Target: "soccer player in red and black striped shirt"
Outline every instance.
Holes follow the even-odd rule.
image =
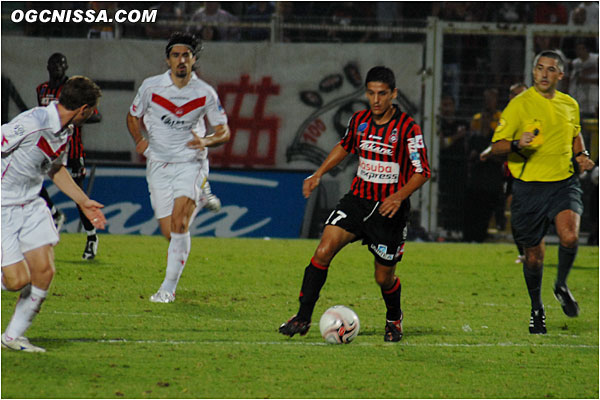
[[[336,253],[349,243],[360,239],[375,257],[375,279],[380,287],[386,306],[386,322],[384,340],[396,342],[402,338],[402,323],[403,315],[400,305],[401,286],[399,278],[395,274],[396,265],[402,258],[406,236],[406,227],[410,209],[409,196],[427,181],[431,175],[424,142],[419,124],[392,102],[397,96],[394,74],[390,69],[381,66],[370,69],[366,78],[366,96],[369,102],[369,109],[357,112],[351,118],[345,135],[314,174],[305,179],[302,192],[307,198],[319,184],[320,178],[352,153],[359,156],[359,166],[349,192],[342,198],[327,220],[320,243],[305,271],[299,298],[300,302],[299,312],[279,328],[280,333],[291,337],[297,334],[304,335],[308,332],[313,311],[321,289],[325,282],[330,264]]]
[[[62,89],[68,79],[66,72],[68,65],[66,57],[60,53],[54,53],[49,58],[47,64],[47,68],[49,75],[49,81],[40,84],[36,89],[38,104],[40,106],[46,106],[53,101],[58,100]],[[71,174],[75,182],[82,188],[86,173],[85,165],[84,161],[85,155],[81,137],[81,126],[76,126],[73,133],[68,142],[68,153],[67,168],[71,170]],[[87,239],[86,244],[82,258],[86,260],[93,259],[97,253],[98,241],[95,228],[78,206],[79,215],[83,226],[87,234]],[[58,230],[64,221],[64,214],[57,210],[44,187],[42,187],[41,195],[46,201],[51,210]],[[93,115],[85,122],[89,123],[100,122],[101,117],[96,108]]]

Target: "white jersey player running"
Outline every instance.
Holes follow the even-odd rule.
[[[58,102],[54,102],[45,107],[37,107],[22,113],[6,124],[2,125],[2,137],[1,146],[2,168],[1,242],[2,290],[21,291],[13,316],[1,338],[2,347],[27,352],[45,352],[43,348],[33,345],[23,336],[40,309],[55,273],[53,247],[60,240],[50,212],[44,200],[39,195],[45,173],[50,176],[58,188],[75,201],[96,228],[104,229],[106,220],[100,209],[103,205],[90,199],[74,181],[65,167],[67,143],[75,125],[79,126],[93,114],[101,94],[99,87],[89,79],[81,76],[74,76],[65,83]]]
[[[128,129],[136,144],[136,151],[147,157],[147,178],[152,206],[162,233],[170,242],[167,254],[167,265],[165,278],[157,293],[150,297],[151,302],[168,303],[174,301],[176,288],[191,248],[189,225],[197,211],[208,203],[207,195],[203,191],[208,175],[207,148],[221,145],[229,140],[230,134],[226,115],[214,89],[193,73],[193,66],[196,61],[197,40],[192,34],[176,32],[171,36],[166,47],[166,61],[170,69],[163,74],[145,79],[140,87],[127,116]],[[215,129],[215,134],[206,137],[204,116]],[[142,122],[146,129],[148,138],[142,136]]]

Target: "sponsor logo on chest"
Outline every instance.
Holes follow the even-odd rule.
[[[359,146],[361,150],[376,153],[378,154],[392,156],[393,154],[394,146],[392,145],[366,140],[362,140]]]
[[[358,177],[368,182],[386,184],[393,184],[398,182],[399,174],[399,164],[392,162],[386,162],[366,159],[360,156],[357,174]]]

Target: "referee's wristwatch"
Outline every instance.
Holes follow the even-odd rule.
[[[575,155],[575,159],[576,158],[581,155],[585,155],[588,158],[590,158],[590,154],[588,150],[584,150],[582,151],[581,151]]]

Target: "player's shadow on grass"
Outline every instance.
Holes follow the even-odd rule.
[[[598,266],[583,266],[573,265],[572,268],[572,270],[598,270],[600,267]],[[544,268],[555,269],[557,269],[558,265],[559,264],[544,264]]]
[[[416,326],[412,326],[408,329],[404,326],[404,334],[412,336],[439,336],[443,335],[448,332],[440,330],[435,329],[431,327]],[[384,331],[383,327],[373,327],[375,328],[363,329],[359,334],[359,336],[384,336]]]

